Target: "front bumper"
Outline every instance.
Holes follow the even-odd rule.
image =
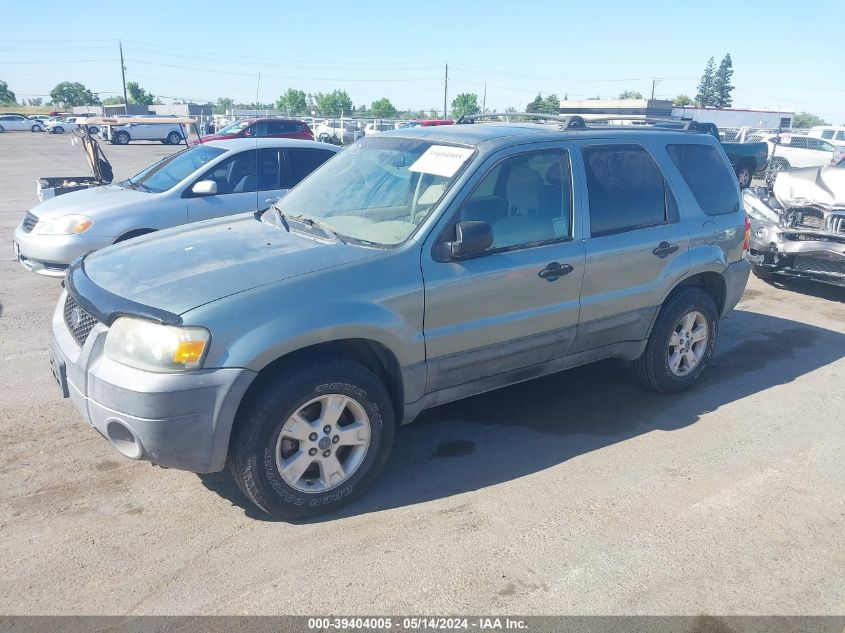
[[[161,374],[134,369],[111,360],[102,355],[108,327],[97,322],[81,347],[73,338],[64,321],[64,305],[68,293],[63,292],[52,319],[51,362],[58,377],[66,377],[67,394],[88,423],[112,444],[115,449],[130,459],[145,460],[168,467],[202,473],[220,471],[225,465],[230,433],[238,405],[256,373],[247,369],[221,368],[169,374]]]
[[[785,229],[773,223],[752,219],[752,237],[747,258],[758,269],[766,272],[807,278],[830,284],[845,286],[845,235],[826,234],[821,232]]]
[[[16,229],[14,234],[15,254],[18,261],[27,269],[33,272],[50,276],[63,277],[69,263],[81,255],[111,245],[114,241],[115,237],[101,237],[81,235],[40,235],[32,232],[25,232],[20,224]]]

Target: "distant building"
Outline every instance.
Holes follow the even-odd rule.
[[[213,113],[213,104],[209,103],[202,104],[194,103],[185,103],[183,104],[157,105],[149,105],[150,113],[160,115],[173,115],[181,117],[210,117]]]
[[[728,108],[701,108],[689,105],[672,107],[672,117],[680,119],[713,123],[720,128],[737,128],[746,127],[768,129],[791,129],[795,110],[787,109],[750,109]]]
[[[649,99],[590,99],[586,100],[565,100],[560,102],[560,115],[574,114],[637,116],[668,117],[672,116],[672,104],[671,100]]]

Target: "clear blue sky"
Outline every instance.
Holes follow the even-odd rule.
[[[626,88],[650,94],[653,77],[660,79],[655,94],[668,98],[684,92],[692,97],[707,59],[730,53],[734,64],[734,107],[776,107],[812,111],[836,123],[845,123],[845,78],[841,29],[845,19],[845,0],[757,1],[663,2],[665,12],[649,11],[645,2],[586,2],[508,3],[497,9],[497,2],[369,2],[356,4],[328,1],[311,3],[194,1],[76,2],[61,0],[39,5],[39,11],[24,2],[7,2],[0,39],[0,76],[20,98],[45,95],[62,80],[79,81],[104,97],[121,91],[117,41],[123,40],[128,81],[137,81],[147,90],[161,97],[213,100],[222,95],[247,102],[273,100],[289,85],[310,92],[344,88],[357,106],[387,95],[400,109],[443,108],[443,64],[449,63],[449,102],[459,92],[482,92],[487,83],[487,108],[523,107],[539,91],[577,98],[617,95]]]

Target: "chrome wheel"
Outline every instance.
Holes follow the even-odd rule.
[[[671,372],[675,375],[681,377],[686,376],[697,368],[705,354],[707,349],[709,334],[708,322],[704,314],[698,311],[691,311],[681,317],[674,327],[669,339],[668,352],[668,365]]]
[[[278,472],[287,484],[300,492],[321,492],[337,487],[352,476],[362,463],[369,447],[371,430],[369,417],[361,404],[351,397],[340,394],[326,394],[310,400],[297,410],[284,424],[278,436],[275,453]]]

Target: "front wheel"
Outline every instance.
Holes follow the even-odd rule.
[[[238,486],[254,505],[270,515],[287,520],[308,518],[334,510],[350,502],[365,490],[382,470],[391,449],[395,428],[393,407],[385,386],[373,373],[359,364],[347,360],[325,359],[265,379],[238,415],[229,454],[228,467]]]
[[[699,378],[713,353],[718,331],[718,316],[714,302],[706,292],[696,287],[684,287],[670,296],[661,309],[644,352],[634,363],[635,375],[644,386],[661,393],[675,393],[691,387]]]
[[[41,132],[42,129],[40,125],[39,125],[36,124],[31,126],[31,131],[34,132]]]
[[[64,128],[60,126],[57,126],[53,128],[53,132],[57,134],[63,134],[65,130],[64,129]]]
[[[130,140],[130,135],[126,132],[121,131],[114,134],[113,139],[113,143],[120,145],[124,145],[128,144]]]

